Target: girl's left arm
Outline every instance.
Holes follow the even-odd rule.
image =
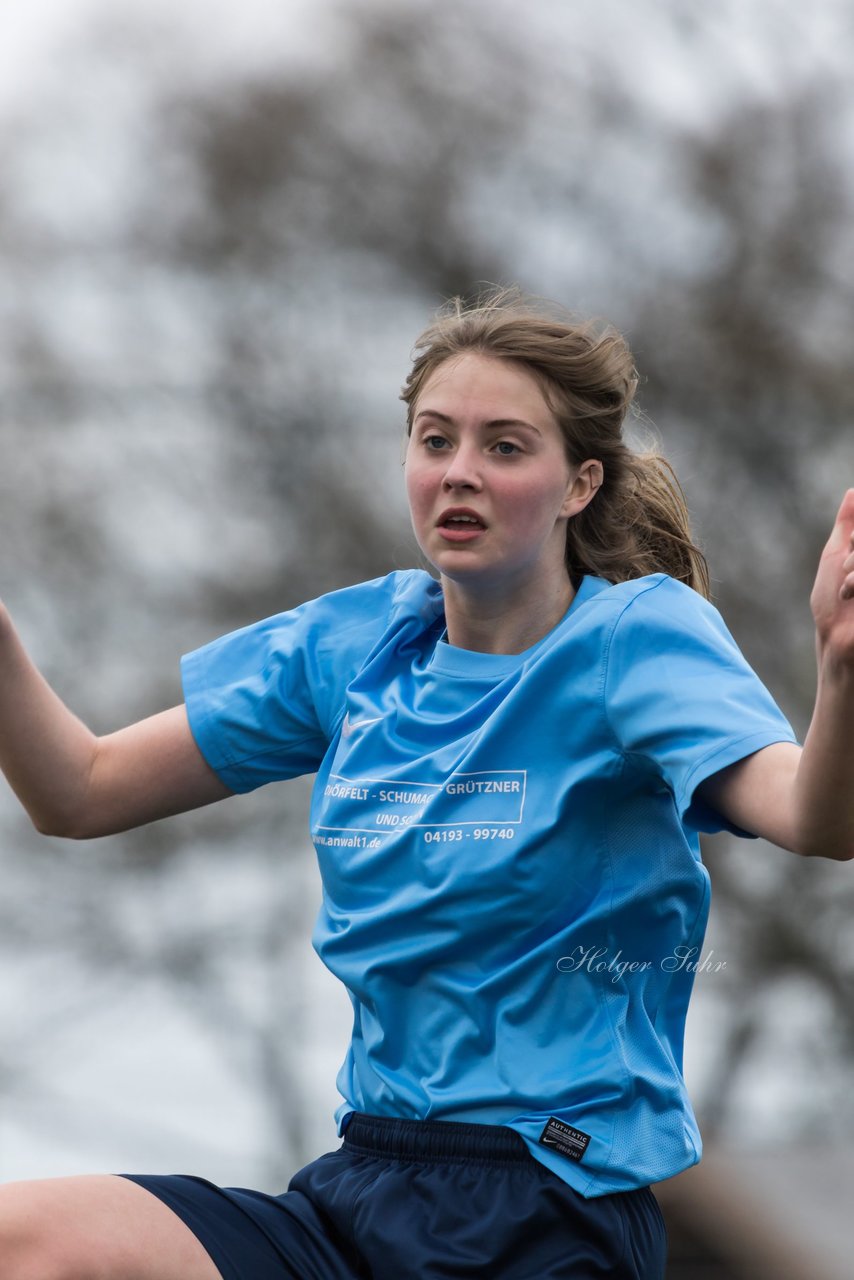
[[[822,553],[810,601],[815,622],[818,678],[815,708],[803,748],[789,743],[773,744],[718,772],[701,785],[702,798],[736,825],[797,853],[841,860],[854,860],[854,489],[847,490],[830,537]]]

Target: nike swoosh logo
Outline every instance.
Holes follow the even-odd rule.
[[[348,712],[345,716],[343,724],[343,734],[346,738],[354,731],[368,726],[369,725],[381,721],[384,717],[380,716],[351,721]]]

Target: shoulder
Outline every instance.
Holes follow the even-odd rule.
[[[183,659],[185,674],[199,667],[208,681],[218,678],[217,672],[239,669],[270,672],[286,665],[293,670],[294,659],[326,669],[345,669],[362,658],[389,634],[410,624],[424,631],[442,610],[441,589],[426,572],[400,571],[326,593],[288,610],[257,620],[203,645]]]
[[[601,578],[585,579],[585,583],[593,582],[596,602],[610,605],[617,614],[631,609],[635,612],[647,611],[666,615],[686,611],[717,612],[714,606],[699,593],[685,583],[661,572],[617,583],[611,583]]]
[[[377,578],[330,592],[301,607],[321,630],[334,626],[337,640],[341,640],[340,625],[382,631],[390,627],[397,627],[411,621],[422,627],[430,625],[442,613],[443,603],[440,584],[422,570],[400,570]]]
[[[660,572],[614,585],[595,579],[598,589],[582,612],[588,612],[591,644],[595,644],[599,659],[601,687],[607,701],[635,689],[679,690],[682,699],[686,684],[711,694],[713,689],[721,690],[720,680],[728,681],[737,674],[753,674],[737,643],[716,607],[691,587]]]
[[[442,612],[441,586],[425,572],[418,570],[404,570],[333,590],[308,600],[301,604],[248,624],[231,634],[240,635],[259,631],[272,635],[298,627],[302,630],[316,629],[320,639],[324,631],[335,627],[337,640],[343,639],[340,627],[367,624],[376,629],[395,619],[417,618],[429,624]]]
[[[732,641],[721,614],[713,604],[688,585],[661,572],[614,584],[598,578],[585,578],[581,591],[584,595],[585,612],[607,631],[609,640],[632,643],[641,641],[664,640],[666,636],[693,635],[698,640]]]

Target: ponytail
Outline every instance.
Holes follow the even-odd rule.
[[[670,463],[658,452],[633,453],[624,445],[623,455],[604,464],[604,483],[590,504],[568,523],[565,561],[571,578],[576,586],[584,574],[591,574],[616,583],[661,571],[685,583],[709,600],[711,594],[708,567],[705,557],[692,538],[685,496]]]

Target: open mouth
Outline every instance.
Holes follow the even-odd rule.
[[[463,516],[450,516],[442,519],[440,527],[444,528],[457,529],[471,528],[482,529],[485,527],[479,519],[473,516],[465,515]]]
[[[464,541],[472,539],[484,531],[486,526],[475,513],[466,511],[451,511],[443,515],[438,524],[438,528],[443,537],[452,541]]]
[[[487,528],[480,520],[474,520],[457,516],[451,516],[439,523],[439,535],[449,543],[469,543],[479,538]]]

